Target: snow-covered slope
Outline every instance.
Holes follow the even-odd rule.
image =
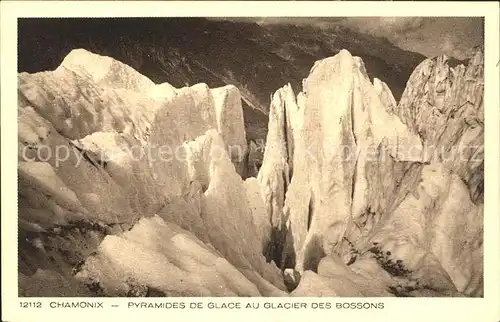
[[[383,289],[397,295],[482,295],[482,201],[475,190],[482,188],[482,154],[469,151],[462,155],[455,154],[446,159],[429,154],[430,141],[450,154],[473,143],[476,150],[482,151],[482,69],[481,51],[476,52],[468,67],[458,66],[454,71],[442,62],[424,61],[410,79],[401,103],[397,106],[388,86],[376,78],[373,85],[366,74],[362,60],[343,50],[333,57],[316,62],[303,85],[303,91],[296,98],[288,85],[277,91],[271,105],[266,151],[259,175],[268,215],[275,230],[272,256],[282,268],[292,268],[304,274],[295,294],[315,296],[315,284],[323,284],[321,294],[367,295],[364,282],[353,282],[356,287],[343,289],[347,282],[341,280],[357,273],[379,283]],[[431,114],[425,110],[452,109],[452,105],[461,114],[475,115],[478,120],[472,127],[462,120],[445,122],[447,115]],[[423,102],[427,96],[433,98],[438,91],[447,101],[434,101],[435,107]],[[440,83],[444,73],[451,76],[441,91],[435,89],[435,83]],[[339,273],[340,268],[331,263],[343,263],[346,273]],[[332,274],[336,275],[336,281],[324,280]],[[429,129],[424,136],[417,128]],[[457,104],[466,98],[470,104]]]
[[[397,114],[410,129],[420,135],[429,148],[429,157],[433,160],[443,163],[461,177],[468,185],[472,199],[477,203],[483,199],[484,165],[484,104],[483,100],[484,90],[484,53],[482,48],[477,47],[473,50],[467,66],[458,65],[451,69],[448,63],[450,58],[445,55],[426,60],[415,69],[410,78],[406,89],[397,108]]]
[[[78,280],[109,295],[123,293],[127,279],[138,280],[141,287],[150,287],[168,294],[197,295],[262,295],[281,294],[284,285],[279,270],[262,255],[262,232],[255,229],[254,221],[264,217],[262,202],[251,183],[243,181],[237,171],[244,172],[244,160],[247,153],[241,103],[238,92],[233,86],[212,90],[202,84],[178,90],[166,84],[156,85],[129,67],[109,57],[102,57],[83,50],[75,50],[70,53],[59,68],[52,72],[19,75],[19,184],[20,272],[24,277],[20,288],[30,294],[32,284],[56,273],[62,275],[62,280]],[[163,273],[142,274],[153,267],[150,260],[156,261],[158,271],[170,270],[159,262],[170,263],[172,270],[182,270],[187,287],[167,287],[170,279],[157,284]],[[186,256],[182,247],[200,246],[191,250],[191,272],[184,263]],[[222,279],[228,282],[227,288],[213,289]],[[170,247],[162,238],[166,236],[174,238]],[[210,276],[205,287],[198,281]],[[117,264],[121,271],[104,276],[102,272],[116,272]],[[209,259],[203,257],[203,252],[211,254]],[[172,230],[180,234],[175,239]],[[143,270],[138,269],[143,260]]]
[[[156,84],[130,67],[110,57],[104,57],[80,49],[72,51],[56,70],[33,74],[19,73],[19,253],[20,295],[33,296],[357,296],[482,296],[483,152],[482,51],[476,51],[468,66],[449,68],[444,57],[424,61],[412,75],[399,105],[387,85],[378,79],[370,81],[362,60],[345,50],[315,63],[297,96],[289,83],[272,94],[265,153],[257,178],[241,179],[256,171],[247,167],[248,150],[240,92],[232,85],[211,89],[205,83],[178,89],[168,83]],[[475,148],[461,155],[449,154],[471,145]],[[429,146],[440,149],[438,154],[429,154]]]

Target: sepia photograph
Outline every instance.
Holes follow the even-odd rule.
[[[147,17],[143,18],[19,18],[17,22],[18,222],[18,294],[24,297],[483,297],[484,121],[484,17]]]

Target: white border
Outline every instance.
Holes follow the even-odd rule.
[[[500,197],[499,180],[500,155],[499,150],[499,65],[499,8],[497,3],[491,2],[284,2],[243,2],[227,1],[215,2],[203,1],[197,2],[115,1],[61,1],[57,2],[45,1],[0,2],[1,60],[1,141],[2,195],[2,321],[65,321],[114,320],[154,320],[170,321],[209,320],[294,321],[321,319],[325,321],[357,321],[365,319],[372,321],[468,321],[500,321],[499,303],[500,265],[498,248],[500,223],[499,204]],[[20,309],[17,294],[17,171],[17,17],[70,17],[99,17],[216,16],[220,17],[253,16],[322,16],[485,16],[485,113],[486,125],[485,146],[485,231],[484,235],[485,253],[485,297],[472,299],[372,298],[351,299],[343,298],[305,298],[283,299],[259,298],[192,298],[148,299],[148,301],[167,302],[221,302],[238,301],[243,303],[286,302],[384,302],[384,310],[264,310],[218,310],[200,309],[196,310],[146,309],[126,309],[128,298],[104,299],[107,309],[58,309]],[[110,304],[119,304],[121,308],[110,308]],[[47,303],[56,299],[37,299]]]

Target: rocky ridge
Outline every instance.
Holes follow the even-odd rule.
[[[250,170],[247,166],[248,150],[240,92],[233,86],[210,89],[205,83],[179,89],[167,83],[157,85],[132,68],[109,57],[101,56],[82,50],[73,50],[55,71],[19,75],[19,253],[20,294],[27,296],[288,296],[482,296],[482,147],[484,118],[482,96],[482,51],[477,50],[467,66],[448,67],[445,56],[422,62],[411,76],[399,105],[386,84],[376,78],[371,83],[362,60],[345,50],[315,63],[297,96],[289,83],[272,95],[265,153],[257,178],[242,179]],[[452,148],[468,147],[473,143],[476,148],[459,157],[443,158]],[[428,155],[427,147],[432,144],[444,149],[442,154]]]

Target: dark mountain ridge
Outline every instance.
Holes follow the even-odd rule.
[[[377,77],[388,84],[397,100],[401,97],[407,81],[413,69],[424,59],[422,55],[402,50],[384,39],[358,33],[343,27],[321,28],[291,25],[259,25],[255,23],[199,18],[115,18],[109,19],[77,18],[45,19],[20,19],[18,25],[18,71],[30,73],[55,69],[72,49],[83,48],[95,53],[112,57],[127,64],[157,83],[168,82],[177,88],[202,82],[213,88],[233,83],[240,91],[243,99],[248,141],[264,139],[267,131],[267,112],[270,102],[270,94],[288,82],[297,93],[302,87],[302,79],[306,77],[315,61],[335,54],[342,48],[348,49],[352,54],[363,58],[370,78]]]

